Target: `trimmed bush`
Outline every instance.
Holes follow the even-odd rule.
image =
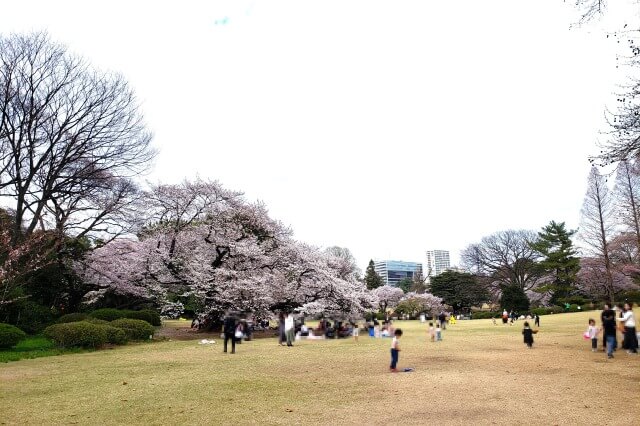
[[[563,307],[557,306],[552,306],[550,307],[544,307],[532,309],[531,312],[532,314],[543,315],[554,314],[561,313],[565,311]]]
[[[26,333],[17,327],[8,324],[0,323],[0,348],[10,348],[14,346],[26,337]]]
[[[94,318],[104,320],[109,322],[126,317],[126,313],[127,311],[110,308],[105,308],[103,309],[99,309],[92,312],[89,315]]]
[[[91,317],[87,317],[87,318],[82,321],[88,322],[93,324],[104,325],[108,325],[111,323],[108,321]]]
[[[155,332],[154,327],[146,321],[134,319],[129,319],[123,318],[111,322],[110,325],[121,329],[125,332],[129,340],[148,340]]]
[[[61,316],[57,321],[57,323],[63,323],[76,322],[85,320],[90,317],[85,313],[72,313]]]
[[[104,325],[93,324],[85,321],[78,322],[55,324],[44,329],[44,335],[55,342],[59,346],[64,348],[71,347],[97,348],[103,345],[107,342],[107,332]]]
[[[136,319],[143,320],[154,326],[161,326],[161,319],[159,313],[153,310],[147,309],[148,310],[134,311],[125,311],[126,315],[124,318]]]
[[[128,340],[126,332],[122,329],[108,325],[99,325],[105,330],[107,337],[107,343],[113,344],[120,345],[126,344]]]
[[[501,312],[495,312],[479,311],[477,312],[473,312],[471,315],[471,319],[486,319],[497,318],[501,316]]]

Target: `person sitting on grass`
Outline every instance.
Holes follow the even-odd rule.
[[[390,372],[398,372],[397,367],[399,356],[400,347],[399,344],[399,340],[403,334],[402,330],[398,328],[394,333],[394,337],[392,341],[391,350],[391,357]]]

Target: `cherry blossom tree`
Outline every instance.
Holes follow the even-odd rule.
[[[205,307],[204,315],[218,319],[226,310],[240,310],[262,315],[279,310],[295,310],[309,314],[333,312],[354,315],[370,308],[375,301],[352,271],[350,259],[335,252],[303,244],[293,239],[289,229],[269,216],[266,207],[260,203],[249,203],[239,193],[226,190],[216,182],[198,180],[177,185],[156,185],[146,195],[147,219],[137,241],[129,240],[114,241],[97,250],[79,266],[87,280],[103,287],[152,299],[175,311],[177,298],[194,297]]]
[[[638,290],[638,285],[633,283],[631,275],[638,272],[637,270],[629,270],[626,268],[615,268],[607,269],[601,258],[595,257],[583,257],[581,260],[581,268],[578,274],[578,287],[584,293],[594,297],[606,300],[613,300],[617,294],[627,290]],[[603,286],[603,282],[606,282],[611,279],[611,286]]]
[[[396,307],[396,312],[414,317],[421,313],[428,313],[432,315],[442,310],[443,306],[443,299],[428,293],[420,293],[410,292],[403,297]]]
[[[379,307],[381,312],[386,312],[388,308],[392,308],[396,306],[400,300],[404,297],[404,292],[400,288],[387,285],[382,286],[377,288],[372,291],[378,302]]]

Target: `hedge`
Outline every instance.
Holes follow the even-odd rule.
[[[111,326],[122,329],[126,333],[128,340],[148,340],[155,332],[154,327],[146,321],[134,319],[126,319],[124,318],[122,319],[115,320],[110,323]]]
[[[147,309],[148,310],[134,311],[125,311],[126,314],[124,318],[143,320],[154,326],[162,326],[161,319],[159,313],[153,310]]]
[[[125,318],[143,320],[154,326],[161,326],[161,319],[159,313],[150,309],[137,311],[131,310],[122,310],[110,308],[104,308],[93,311],[89,314],[91,317],[111,322],[115,320]]]
[[[55,342],[59,346],[64,348],[71,347],[79,347],[96,348],[104,345],[108,339],[108,334],[105,326],[82,321],[78,322],[64,323],[51,325],[44,330],[44,335]]]
[[[57,323],[65,323],[76,322],[85,320],[90,317],[85,313],[72,313],[61,316],[57,321]]]
[[[471,319],[485,319],[498,318],[501,316],[501,312],[480,311],[476,311],[478,312],[473,312],[471,315]]]
[[[107,343],[113,344],[120,345],[126,344],[128,340],[126,332],[122,329],[108,325],[99,325],[105,330],[107,337]]]
[[[88,322],[93,324],[104,325],[108,325],[111,323],[108,321],[91,317],[88,317],[85,319],[81,321]]]
[[[105,308],[103,309],[99,309],[92,312],[89,315],[94,318],[104,320],[110,322],[121,318],[125,318],[125,311],[111,308]]]
[[[0,348],[10,348],[16,345],[20,341],[26,338],[26,333],[17,327],[9,324],[0,323]]]
[[[545,307],[535,308],[531,310],[531,314],[544,315],[561,313],[565,312],[565,308],[558,306],[553,306],[549,307]]]

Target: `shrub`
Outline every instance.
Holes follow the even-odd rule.
[[[150,309],[145,310],[137,311],[125,311],[126,315],[124,318],[136,319],[143,320],[154,326],[161,326],[161,319],[159,313]]]
[[[84,321],[76,322],[56,324],[48,327],[44,330],[44,335],[55,342],[59,347],[79,347],[96,348],[104,345],[107,341],[107,332],[104,325],[94,324]]]
[[[109,321],[104,320],[91,317],[88,317],[82,321],[88,322],[93,324],[104,325],[108,325],[110,324]]]
[[[85,320],[90,317],[87,314],[83,313],[71,313],[61,316],[57,321],[57,323],[63,323],[76,322]]]
[[[26,333],[17,327],[8,324],[0,323],[0,348],[10,348],[14,346],[26,337]]]
[[[111,326],[112,325],[100,325],[106,333],[107,339],[107,343],[121,345],[125,344],[128,341],[126,332],[123,329]]]
[[[122,329],[126,333],[128,340],[146,340],[155,333],[155,329],[152,325],[145,321],[136,319],[128,319],[125,318],[121,319],[115,320],[110,323],[111,326]]]
[[[497,312],[477,311],[479,312],[473,312],[471,315],[471,319],[484,319],[497,318],[501,316],[501,313]]]
[[[24,331],[29,334],[36,334],[40,332],[48,325],[54,322],[55,320],[54,316],[50,308],[31,301],[27,301],[19,305],[19,318],[14,324]]]
[[[99,309],[94,311],[89,314],[91,317],[107,321],[112,321],[126,317],[126,311],[110,308]]]
[[[532,314],[543,315],[554,314],[561,313],[565,311],[563,307],[557,306],[552,306],[550,307],[544,307],[532,309],[531,312]]]

